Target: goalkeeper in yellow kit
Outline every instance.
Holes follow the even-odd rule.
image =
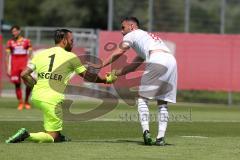
[[[44,122],[44,128],[46,132],[30,133],[24,128],[22,128],[15,134],[7,139],[5,143],[17,143],[25,140],[26,139],[32,141],[41,143],[48,142],[59,142],[68,141],[68,139],[59,132],[62,130],[62,124],[63,122],[61,117],[62,113],[61,109],[61,105],[64,99],[64,91],[72,73],[75,72],[86,80],[91,82],[102,83],[113,83],[117,78],[112,75],[107,75],[103,79],[96,74],[90,72],[83,66],[78,58],[75,54],[71,52],[73,45],[73,36],[71,31],[66,29],[60,29],[55,31],[54,38],[56,46],[42,51],[35,56],[29,63],[26,68],[21,74],[21,76],[24,81],[26,85],[33,87],[32,96],[32,102],[34,106],[38,108],[43,112]],[[37,82],[31,75],[32,72],[36,72],[38,76],[37,77]]]

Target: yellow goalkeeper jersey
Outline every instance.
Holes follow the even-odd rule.
[[[75,72],[78,74],[83,72],[87,69],[82,65],[80,60],[75,54],[71,52],[67,52],[67,51],[60,47],[54,47],[42,51],[35,55],[32,60],[28,63],[28,67],[35,71],[37,75],[37,83],[34,87],[32,93],[32,99],[47,102],[54,105],[59,103],[63,101],[64,97],[64,91],[69,80],[72,74]]]

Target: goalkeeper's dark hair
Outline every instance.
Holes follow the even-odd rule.
[[[139,20],[135,17],[125,17],[121,20],[121,24],[123,21],[130,21],[136,23],[136,24],[139,28],[140,26]]]
[[[67,33],[71,33],[73,32],[67,29],[58,29],[56,30],[55,30],[54,34],[54,38],[55,44],[59,44],[67,35]]]

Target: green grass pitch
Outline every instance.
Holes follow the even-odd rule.
[[[26,160],[79,160],[81,159],[86,160],[91,159],[134,160],[148,159],[165,160],[236,160],[240,158],[240,106],[233,106],[229,107],[224,105],[181,103],[169,106],[170,121],[166,135],[166,141],[168,145],[163,147],[153,146],[144,146],[143,143],[140,125],[137,119],[137,111],[136,107],[132,107],[120,102],[117,108],[105,115],[93,120],[84,122],[78,121],[65,121],[63,133],[72,138],[72,142],[49,144],[39,144],[27,142],[16,144],[4,144],[5,139],[21,127],[25,127],[31,132],[35,132],[42,131],[41,112],[36,109],[17,111],[16,109],[17,101],[12,98],[0,98],[0,160],[7,160],[19,159]],[[90,102],[84,101],[77,101],[71,108],[72,113],[78,113],[85,112],[92,109],[98,105],[98,101]],[[150,129],[154,139],[157,133],[157,124],[154,120],[154,116],[156,109],[154,102],[150,108],[152,114],[152,121],[150,124]]]

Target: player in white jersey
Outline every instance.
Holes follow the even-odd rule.
[[[128,65],[118,70],[115,70],[114,73],[117,76],[121,76],[133,71],[145,61],[146,64],[145,71],[142,76],[140,87],[139,85],[138,109],[140,120],[143,131],[144,143],[147,145],[151,145],[153,144],[149,130],[149,117],[148,100],[153,99],[157,100],[158,108],[158,123],[159,121],[158,133],[155,144],[161,146],[165,145],[165,141],[164,138],[166,130],[169,117],[167,103],[169,102],[176,103],[177,77],[177,66],[176,61],[174,57],[168,48],[160,38],[151,33],[139,29],[139,21],[134,17],[128,17],[123,19],[121,24],[122,26],[123,41],[120,46],[120,47],[114,50],[110,57],[105,60],[102,64],[92,64],[94,67],[99,68],[105,67],[117,59],[126,52],[129,48],[133,48],[137,54],[134,60]]]

